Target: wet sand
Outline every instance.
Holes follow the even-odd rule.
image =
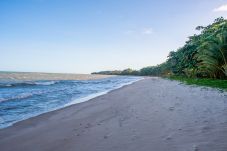
[[[131,85],[112,91],[106,95],[100,96],[89,101],[62,109],[44,114],[18,123],[11,127],[0,130],[0,150],[3,151],[227,151],[227,93],[216,90],[216,89],[187,86],[175,81],[166,80],[159,78],[147,78]]]

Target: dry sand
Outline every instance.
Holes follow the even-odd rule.
[[[87,102],[75,105],[62,109],[41,115],[18,123],[13,126],[0,131],[0,150],[3,151],[227,151],[227,93],[218,91],[214,89],[188,86],[178,83],[180,82],[166,80],[159,78],[148,78],[127,86],[113,91],[105,95],[93,99]]]

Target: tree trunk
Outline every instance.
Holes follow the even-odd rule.
[[[226,64],[221,67],[223,67],[225,76],[227,76],[227,64]]]

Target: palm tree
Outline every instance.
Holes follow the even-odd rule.
[[[205,39],[203,43],[198,48],[198,52],[196,56],[199,63],[198,65],[199,67],[199,71],[202,72],[208,72],[211,77],[215,77],[216,78],[219,74],[221,71],[226,77],[227,75],[227,31],[225,27],[226,27],[226,21],[224,26],[222,23],[222,31],[218,30],[218,33],[209,37],[208,39]]]

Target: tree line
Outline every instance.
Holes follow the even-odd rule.
[[[222,79],[227,78],[227,21],[222,17],[215,19],[213,23],[207,26],[199,26],[195,29],[201,32],[189,37],[184,46],[181,47],[176,50],[169,53],[167,60],[163,63],[155,66],[151,66],[140,69],[141,70],[126,69],[122,71],[118,70],[112,71],[106,71],[96,72],[92,74],[129,75],[154,76],[167,76],[176,75],[189,77],[208,78]]]

